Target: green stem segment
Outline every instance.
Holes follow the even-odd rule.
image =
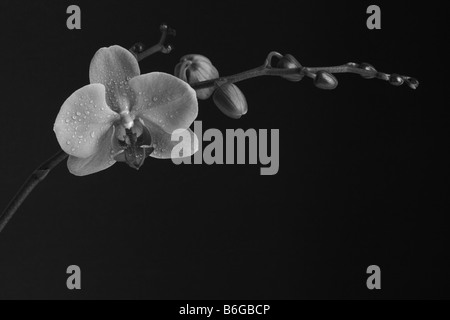
[[[60,150],[54,155],[35,170],[28,178],[8,205],[3,212],[0,217],[0,233],[17,210],[28,196],[39,183],[44,180],[48,173],[62,161],[68,157],[68,156],[64,151]]]

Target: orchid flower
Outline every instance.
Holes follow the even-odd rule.
[[[415,90],[419,85],[418,79],[397,74],[389,74],[378,71],[370,64],[350,62],[342,65],[325,67],[305,67],[293,56],[289,54],[284,55],[274,51],[270,52],[261,66],[231,76],[219,77],[218,72],[209,59],[201,55],[193,54],[183,56],[174,71],[177,77],[164,73],[156,72],[140,75],[139,61],[157,52],[170,53],[173,47],[164,44],[168,35],[175,36],[175,31],[164,24],[160,26],[161,36],[160,41],[156,45],[144,50],[144,45],[137,43],[129,51],[119,46],[99,49],[91,61],[89,73],[90,83],[76,91],[64,102],[55,121],[54,130],[61,149],[34,171],[12,199],[0,216],[0,233],[34,188],[46,177],[51,170],[68,157],[67,167],[73,175],[85,176],[108,168],[118,161],[125,162],[133,168],[140,169],[146,157],[165,158],[189,157],[198,150],[198,138],[189,128],[198,115],[198,99],[206,99],[212,96],[215,103],[224,114],[232,118],[238,119],[247,112],[247,103],[244,95],[234,84],[241,81],[261,76],[278,76],[290,81],[297,82],[309,77],[317,88],[331,90],[337,88],[338,82],[333,74],[346,73],[358,74],[365,79],[380,79],[396,86],[404,84]],[[279,63],[273,64],[274,58]]]
[[[116,45],[108,48],[102,48],[98,50],[91,61],[89,73],[90,83],[76,91],[64,102],[55,120],[54,131],[61,147],[69,156],[67,164],[69,170],[72,174],[80,176],[92,174],[108,168],[118,161],[126,162],[135,169],[139,169],[148,155],[157,158],[171,158],[172,148],[179,142],[170,140],[174,130],[188,130],[190,134],[190,148],[184,148],[179,157],[189,157],[198,150],[198,138],[189,128],[198,115],[198,104],[195,91],[189,84],[169,74],[157,72],[140,75],[139,65],[135,57],[125,48]]]

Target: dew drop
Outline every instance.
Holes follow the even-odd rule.
[[[93,130],[90,134],[91,138],[94,138],[95,137],[95,133]]]

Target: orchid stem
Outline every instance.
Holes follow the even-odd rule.
[[[416,89],[419,84],[417,80],[413,78],[396,74],[391,75],[377,71],[373,68],[366,69],[354,63],[350,63],[338,66],[322,67],[309,67],[287,68],[274,68],[267,62],[272,59],[273,53],[270,53],[265,63],[261,66],[235,75],[208,80],[190,84],[193,89],[198,90],[213,87],[219,87],[226,83],[230,84],[256,77],[263,76],[282,76],[295,75],[299,74],[314,79],[319,71],[327,72],[331,74],[344,73],[352,73],[357,74],[366,79],[370,79],[374,78],[388,81],[394,85],[399,85],[406,83],[411,89]],[[396,79],[396,83],[392,81]]]
[[[169,27],[165,24],[160,25],[161,36],[159,42],[151,47],[145,50],[143,48],[143,44],[137,43],[129,50],[135,57],[138,62],[139,62],[148,57],[156,53],[161,52],[167,54],[171,52],[173,48],[171,45],[166,45],[165,43],[168,35],[175,36],[176,32],[175,30]]]
[[[357,74],[366,79],[371,79],[375,78],[390,82],[393,85],[398,86],[405,83],[412,89],[416,89],[419,83],[416,79],[406,76],[395,74],[390,75],[376,70],[371,65],[364,63],[362,64],[350,63],[338,66],[322,67],[304,67],[298,64],[291,68],[276,68],[272,67],[272,58],[282,59],[284,56],[276,52],[270,52],[262,66],[243,72],[231,76],[223,77],[190,84],[193,89],[198,90],[213,87],[217,88],[226,83],[229,84],[261,76],[279,76],[300,75],[315,79],[319,72],[326,72],[330,74],[345,73],[352,73]],[[1,232],[17,210],[37,185],[47,176],[49,172],[68,156],[64,151],[60,150],[54,155],[39,167],[31,174],[0,216],[0,232]],[[143,45],[137,43],[129,50],[136,58],[138,62],[157,52],[169,53],[173,48],[169,45],[165,45],[167,35],[175,36],[175,31],[167,26],[164,24],[160,26],[161,36],[159,43],[143,51]]]
[[[0,234],[4,228],[15,213],[33,190],[41,181],[45,179],[49,172],[61,162],[69,156],[63,151],[61,150],[54,155],[37,168],[28,178],[8,205],[2,213],[0,217]]]
[[[61,162],[69,156],[64,151],[60,150],[40,166],[30,175],[14,197],[9,203],[0,216],[0,234],[7,224],[28,196],[41,181],[45,179],[49,172]],[[138,62],[158,52],[166,53],[170,53],[173,47],[165,44],[167,36],[175,36],[176,31],[165,24],[160,25],[161,36],[159,42],[155,45],[143,51],[143,45],[139,43],[135,44],[129,51],[134,55]]]

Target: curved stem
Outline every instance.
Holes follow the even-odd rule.
[[[190,84],[191,87],[196,90],[203,89],[211,87],[216,87],[220,86],[225,83],[234,83],[253,78],[261,76],[279,76],[297,74],[304,72],[304,68],[287,69],[275,68],[269,68],[262,66],[257,68],[246,71],[235,75],[223,77]]]
[[[273,57],[282,57],[280,53],[271,52],[262,66],[230,76],[213,79],[196,83],[190,84],[192,88],[196,90],[214,87],[218,87],[226,83],[234,83],[256,77],[261,76],[274,76],[305,75],[310,78],[316,78],[316,74],[320,71],[331,73],[351,73],[358,74],[364,78],[369,79],[375,78],[391,82],[394,85],[401,85],[404,81],[410,88],[416,89],[419,84],[417,80],[413,78],[396,74],[391,75],[377,71],[372,67],[366,64],[360,65],[353,63],[348,63],[344,65],[325,67],[304,67],[300,66],[297,68],[272,68],[271,61]],[[44,163],[32,173],[18,192],[0,216],[0,233],[23,202],[40,181],[42,181],[52,169],[68,156],[68,155],[61,150]],[[171,49],[171,46],[164,46],[167,34],[174,35],[175,31],[169,28],[165,25],[161,25],[161,30],[162,34],[159,43],[141,53],[130,50],[139,61],[157,52],[169,53]]]
[[[68,156],[64,151],[60,150],[54,155],[37,168],[28,178],[8,205],[2,213],[0,217],[0,232],[1,232],[17,210],[33,190],[41,181],[45,179],[49,172]]]
[[[317,72],[322,71],[333,74],[340,73],[350,73],[357,74],[367,79],[377,78],[388,82],[394,76],[402,78],[408,85],[411,89],[416,89],[418,85],[418,81],[416,79],[406,76],[402,76],[393,74],[391,75],[381,72],[379,72],[374,69],[366,69],[358,67],[356,64],[350,63],[338,66],[322,67],[309,67],[287,68],[273,68],[265,64],[257,68],[246,71],[235,75],[208,80],[190,84],[193,89],[198,90],[213,87],[218,87],[226,83],[234,83],[256,77],[263,76],[284,76],[298,74],[307,76],[311,78],[315,78]]]
[[[41,181],[45,179],[49,172],[61,162],[69,156],[64,151],[60,150],[36,169],[32,173],[27,179],[11,201],[8,204],[0,216],[0,234],[18,209],[28,196]],[[170,53],[173,48],[169,45],[165,45],[165,42],[168,35],[175,36],[176,31],[164,24],[160,25],[161,36],[159,42],[148,49],[141,52],[135,49],[139,47],[137,43],[129,50],[136,58],[138,62],[158,52],[166,53]]]

